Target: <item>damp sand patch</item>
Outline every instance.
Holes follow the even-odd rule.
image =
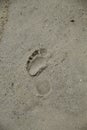
[[[3,34],[4,29],[4,25],[5,25],[8,19],[8,10],[9,4],[9,0],[0,0],[0,42]]]

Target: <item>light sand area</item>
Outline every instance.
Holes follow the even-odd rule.
[[[87,130],[87,0],[8,0],[0,0],[0,130]]]

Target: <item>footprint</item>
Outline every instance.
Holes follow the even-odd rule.
[[[32,60],[32,63],[30,67],[29,73],[31,76],[35,76],[40,74],[47,66],[45,58],[41,57],[37,57],[33,62]]]
[[[40,80],[42,81],[38,81],[36,84],[36,89],[38,94],[37,95],[37,96],[44,97],[48,96],[51,92],[52,89],[50,84],[48,80]]]
[[[42,48],[35,50],[29,57],[28,59],[26,68],[28,72],[30,75],[31,76],[36,76],[40,74],[47,66],[47,59],[45,55],[46,55],[47,51],[46,49]]]

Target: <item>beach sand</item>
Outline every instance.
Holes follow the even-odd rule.
[[[0,0],[0,130],[87,130],[87,1],[85,0],[8,0]]]

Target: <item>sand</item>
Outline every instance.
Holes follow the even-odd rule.
[[[87,130],[87,1],[85,0],[8,0],[0,0],[0,130]]]

